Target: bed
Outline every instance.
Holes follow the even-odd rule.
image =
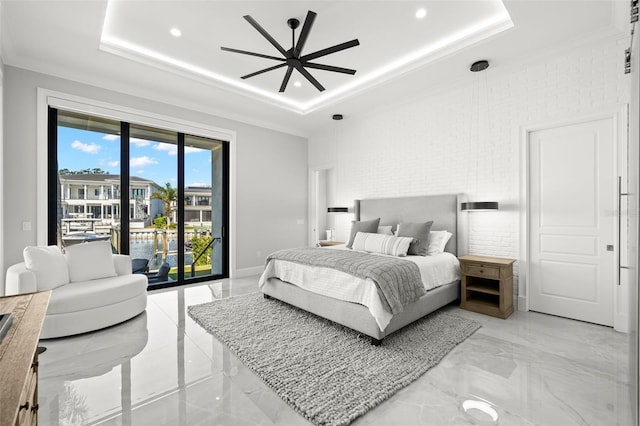
[[[379,345],[385,337],[424,316],[446,305],[459,299],[460,291],[459,271],[451,280],[426,291],[419,299],[404,307],[403,311],[393,314],[387,312],[383,321],[373,312],[371,307],[319,293],[316,290],[319,285],[331,285],[331,273],[299,273],[305,278],[301,285],[291,284],[270,266],[270,261],[260,279],[259,286],[266,298],[274,298],[353,329],[370,337],[372,344]],[[463,240],[462,223],[459,219],[460,196],[456,194],[444,195],[370,199],[356,200],[354,204],[354,220],[365,221],[380,217],[380,226],[394,226],[399,223],[408,222],[422,222],[433,220],[432,231],[447,230],[453,234],[445,247],[445,257],[452,258],[457,266],[456,256],[463,254],[459,248],[466,246]],[[340,250],[339,246],[317,250]]]

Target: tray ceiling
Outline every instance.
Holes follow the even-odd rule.
[[[161,67],[304,114],[404,73],[492,36],[514,26],[502,1],[370,2],[239,1],[159,2],[111,1],[107,5],[100,46],[103,50],[151,65]],[[249,14],[286,49],[291,48],[291,31],[286,22],[290,18],[297,18],[303,23],[308,10],[316,11],[317,17],[302,53],[310,53],[356,38],[361,42],[359,46],[319,58],[313,62],[358,70],[354,76],[318,70],[308,70],[327,90],[320,92],[295,70],[285,93],[278,93],[286,68],[282,68],[244,80],[239,77],[279,63],[273,60],[222,51],[221,46],[276,56],[281,54],[242,17]],[[416,12],[423,7],[426,12],[426,17],[416,18]],[[180,30],[179,38],[171,34],[172,29]]]

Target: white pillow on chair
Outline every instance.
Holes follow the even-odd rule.
[[[36,274],[37,291],[50,290],[69,283],[69,273],[67,263],[64,256],[58,246],[29,246],[24,248],[23,252],[23,256],[26,267]]]
[[[65,249],[69,273],[70,282],[86,281],[94,279],[113,277],[117,275],[111,249],[111,245],[109,241],[95,241],[97,242],[82,243],[69,246]]]

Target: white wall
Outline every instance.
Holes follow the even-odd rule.
[[[263,268],[265,255],[277,249],[305,245],[307,240],[307,141],[303,138],[173,106],[18,68],[6,66],[4,70],[5,105],[11,105],[5,111],[3,175],[5,207],[4,211],[4,257],[5,267],[21,260],[23,247],[36,244],[36,182],[37,88],[43,88],[148,112],[222,128],[236,132],[236,242],[235,267],[241,273],[256,273]],[[33,231],[22,231],[22,221],[34,223]]]
[[[520,126],[576,117],[629,102],[629,77],[623,74],[623,46],[611,39],[575,49],[553,58],[533,58],[530,63],[517,68],[503,69],[496,63],[486,71],[488,97],[480,102],[488,101],[488,115],[481,120],[489,127],[482,131],[478,160],[481,169],[476,180],[476,149],[471,120],[478,115],[472,108],[472,73],[458,86],[435,93],[420,94],[405,103],[382,108],[366,116],[346,116],[337,130],[331,124],[313,134],[309,142],[309,165],[336,164],[337,204],[351,205],[352,199],[448,193],[467,193],[471,200],[498,200],[501,207],[499,212],[469,214],[469,253],[519,258],[519,184]],[[568,168],[572,159],[567,159]]]
[[[316,201],[317,219],[316,227],[318,235],[318,239],[322,240],[326,238],[326,230],[330,229],[327,220],[328,216],[327,209],[329,205],[328,193],[329,189],[328,180],[328,170],[317,170],[317,197]]]

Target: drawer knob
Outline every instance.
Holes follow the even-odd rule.
[[[19,406],[19,410],[29,410],[30,405],[28,400],[26,403],[25,401],[25,404]]]
[[[33,412],[37,412],[39,408],[39,404],[36,404],[32,406],[31,411]]]

